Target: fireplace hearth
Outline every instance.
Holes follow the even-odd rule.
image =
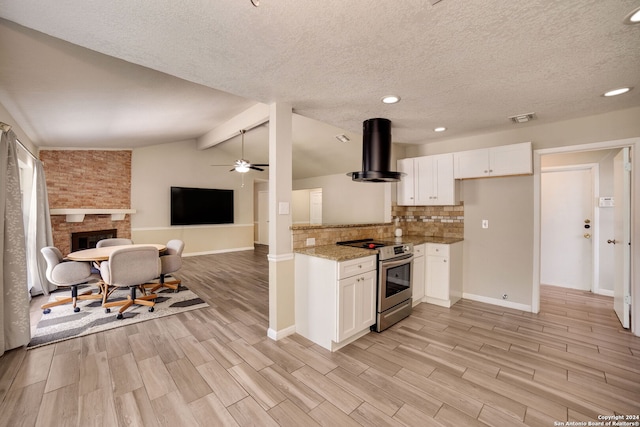
[[[117,229],[108,229],[106,230],[100,230],[81,232],[77,232],[71,233],[71,250],[72,252],[85,249],[95,248],[98,241],[104,239],[117,237]]]

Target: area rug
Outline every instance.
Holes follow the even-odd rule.
[[[105,309],[101,307],[101,300],[90,300],[78,301],[79,312],[75,313],[70,303],[52,307],[50,313],[43,314],[26,349],[31,349],[46,345],[111,329],[192,310],[208,307],[208,305],[194,293],[184,286],[180,286],[179,292],[175,293],[170,289],[164,289],[156,292],[158,296],[153,312],[148,312],[148,307],[135,305],[127,309],[123,314],[123,319],[116,318],[119,307],[113,307],[110,313],[106,313]],[[113,292],[107,301],[115,301],[127,298],[129,291],[126,287]],[[51,294],[50,301],[55,300],[55,296],[67,296],[71,291],[66,289]],[[89,287],[79,288],[79,293],[86,291]],[[92,292],[98,293],[97,286]]]

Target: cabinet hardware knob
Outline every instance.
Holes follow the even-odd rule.
[[[616,243],[615,239],[611,239],[607,240],[608,245],[609,244],[614,244],[614,246],[617,242]]]

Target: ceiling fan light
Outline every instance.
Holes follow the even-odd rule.
[[[240,173],[244,173],[249,172],[250,169],[249,166],[242,164],[244,165],[238,165],[235,167],[235,171]]]

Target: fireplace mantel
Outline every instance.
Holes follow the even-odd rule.
[[[131,214],[136,213],[136,209],[92,209],[76,208],[67,209],[61,208],[63,209],[50,209],[50,215],[66,215],[66,222],[84,222],[84,215],[103,215],[107,214],[111,215],[111,221],[117,221],[124,220],[126,214]]]

